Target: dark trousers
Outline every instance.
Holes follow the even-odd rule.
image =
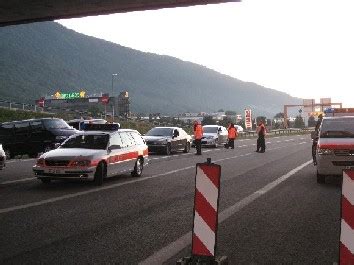
[[[236,139],[230,139],[229,137],[228,142],[228,147],[231,147],[229,148],[234,149],[234,140]]]
[[[201,154],[201,139],[195,139],[195,143],[197,154]]]
[[[260,152],[264,152],[266,147],[265,144],[265,139],[264,135],[259,135],[258,139],[257,140],[257,152],[260,151]]]
[[[317,165],[316,151],[317,147],[317,141],[313,141],[312,148],[312,156],[314,165]]]

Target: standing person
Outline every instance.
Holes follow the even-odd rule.
[[[313,163],[316,167],[317,163],[316,152],[318,140],[319,134],[320,125],[321,125],[323,119],[323,115],[321,113],[318,117],[317,124],[316,122],[315,130],[312,141],[312,153]]]
[[[231,149],[234,149],[234,141],[235,139],[238,135],[237,130],[234,125],[235,124],[231,123],[228,128],[228,147],[231,147]]]
[[[262,121],[261,122],[260,120],[259,125],[256,130],[256,131],[258,135],[257,144],[257,148],[256,152],[264,153],[265,151],[266,146],[265,145],[265,139],[266,129]]]
[[[201,155],[201,141],[203,134],[203,128],[200,121],[198,120],[199,121],[195,121],[194,126],[194,136],[196,148],[196,155]]]

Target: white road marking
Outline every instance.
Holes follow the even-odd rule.
[[[281,143],[281,141],[277,141],[277,143]]]
[[[10,184],[20,182],[24,182],[32,180],[37,179],[36,177],[30,177],[32,178],[27,178],[15,180],[7,181],[0,183],[0,185]]]
[[[284,175],[248,196],[244,198],[240,201],[233,205],[229,207],[220,213],[218,221],[221,223],[241,210],[257,199],[271,190],[295,174],[301,170],[308,165],[312,163],[312,160],[310,160],[293,169]],[[165,247],[156,252],[152,255],[146,259],[140,262],[139,265],[162,264],[177,254],[181,251],[186,247],[191,244],[192,232],[190,231],[176,240]]]
[[[271,144],[271,142],[266,142],[266,144]]]

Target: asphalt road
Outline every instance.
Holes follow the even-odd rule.
[[[0,172],[0,264],[85,264],[89,263],[104,264],[175,264],[177,259],[189,255],[191,250],[191,236],[193,209],[195,164],[204,161],[209,157],[222,167],[217,254],[228,256],[231,264],[331,264],[338,261],[340,222],[340,200],[341,188],[339,179],[329,178],[324,186],[316,183],[315,168],[311,163],[311,141],[308,135],[268,138],[266,154],[255,153],[255,140],[237,140],[235,151],[221,148],[203,150],[203,156],[195,156],[193,148],[189,154],[178,153],[171,156],[152,155],[149,166],[145,168],[141,178],[132,178],[129,174],[107,179],[101,188],[85,182],[53,182],[46,186],[34,178],[31,169],[35,159],[10,160],[5,170]]]

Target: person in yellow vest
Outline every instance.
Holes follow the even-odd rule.
[[[238,135],[237,128],[236,129],[233,123],[231,123],[228,128],[228,148],[234,149],[234,141]]]
[[[195,121],[194,126],[194,135],[196,150],[196,155],[201,155],[201,140],[203,136],[203,128],[200,121],[198,120],[199,121]]]

